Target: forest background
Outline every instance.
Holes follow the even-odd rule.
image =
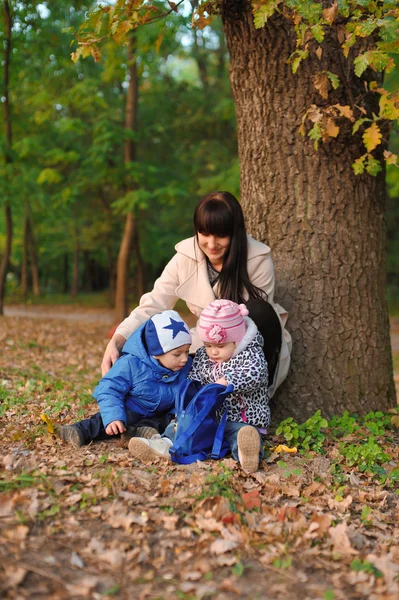
[[[184,467],[164,462],[145,466],[132,458],[120,439],[94,444],[76,450],[55,435],[58,424],[73,423],[97,410],[92,396],[109,327],[109,311],[81,309],[114,306],[117,264],[129,215],[134,216],[134,237],[128,269],[128,303],[131,309],[144,288],[148,289],[173,253],[173,244],[192,233],[192,213],[197,198],[213,189],[226,189],[238,196],[240,187],[234,107],[228,79],[229,59],[219,19],[203,30],[192,29],[187,18],[196,2],[185,2],[180,15],[171,9],[168,19],[138,28],[135,37],[137,69],[133,71],[127,47],[103,39],[101,61],[72,59],[74,33],[94,3],[78,1],[37,2],[5,0],[1,7],[12,6],[13,30],[7,32],[5,11],[0,16],[4,75],[9,64],[2,100],[5,118],[0,121],[0,257],[7,251],[6,230],[12,222],[11,260],[6,279],[5,316],[0,319],[0,420],[2,447],[0,485],[0,595],[11,600],[90,598],[230,599],[235,598],[294,600],[301,596],[310,600],[397,600],[399,592],[399,474],[398,411],[394,407],[385,415],[377,408],[365,415],[335,414],[328,421],[318,411],[303,424],[288,418],[265,438],[265,458],[258,473],[246,476],[231,458]],[[395,331],[394,366],[398,372],[399,252],[399,169],[387,165],[389,196],[386,215],[388,235],[387,279],[390,310]],[[137,79],[137,121],[125,127],[132,72]],[[36,320],[24,306],[12,313],[15,303],[48,305]],[[399,89],[398,68],[385,77],[389,90]],[[313,402],[329,399],[327,385],[321,385]],[[399,154],[397,131],[391,133],[390,150]],[[371,392],[369,402],[378,405],[382,397]],[[12,43],[7,57],[5,38],[10,34]],[[300,355],[290,380],[301,368]],[[80,304],[75,313],[64,304]],[[354,353],[363,360],[364,347]],[[320,341],[314,334],[314,349]]]
[[[193,8],[190,3],[178,14],[172,11],[168,18],[139,28],[136,35],[138,98],[137,123],[134,132],[125,128],[126,97],[130,79],[126,45],[118,46],[112,39],[103,44],[101,62],[91,59],[71,61],[73,29],[79,27],[93,3],[63,1],[55,3],[24,2],[14,6],[11,57],[9,71],[9,95],[12,129],[12,162],[7,165],[3,155],[0,167],[0,255],[4,253],[6,241],[5,198],[11,202],[13,228],[11,258],[6,280],[5,302],[55,303],[72,299],[98,306],[114,306],[117,261],[127,213],[134,214],[137,222],[128,274],[129,288],[125,306],[133,307],[143,290],[149,289],[172,254],[175,242],[192,234],[193,207],[200,196],[211,190],[226,189],[239,197],[239,177],[234,106],[228,80],[228,55],[220,20],[216,19],[203,30],[192,28],[186,15]],[[388,253],[387,268],[388,293],[391,312],[398,311],[399,266],[399,168],[388,164],[389,203],[387,207]],[[386,79],[388,89],[398,89],[399,72],[396,68]],[[128,138],[134,142],[135,152],[132,160],[124,161],[124,149]],[[396,131],[391,134],[391,150],[396,154],[399,148]],[[3,151],[5,142],[5,124],[2,120],[1,128]],[[5,33],[2,19],[2,38]]]

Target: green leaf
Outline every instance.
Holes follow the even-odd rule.
[[[314,39],[319,43],[322,43],[324,39],[325,35],[323,27],[318,24],[311,27],[311,31]]]
[[[332,85],[333,89],[337,89],[339,87],[340,83],[339,77],[335,74],[329,71],[326,71],[328,77]]]
[[[57,170],[50,168],[46,168],[42,170],[37,179],[37,183],[40,184],[49,183],[47,184],[58,183],[62,180],[60,173]]]
[[[360,77],[370,64],[368,53],[357,56],[354,61],[355,74],[359,77]]]
[[[364,173],[365,167],[364,163],[366,154],[365,156],[364,154],[363,156],[355,160],[355,161],[352,165],[355,175],[359,175]]]
[[[374,176],[378,174],[382,169],[382,167],[380,161],[371,156],[369,156],[366,166],[366,170],[369,174]]]
[[[370,122],[370,119],[364,118],[360,118],[362,119],[358,119],[354,124],[352,128],[352,133],[355,134],[363,123],[368,122]]]
[[[273,15],[281,1],[282,0],[269,0],[266,4],[261,5],[260,8],[254,11],[254,26],[258,29],[264,27],[268,19]]]

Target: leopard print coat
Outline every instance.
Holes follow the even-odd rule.
[[[216,363],[208,357],[204,346],[200,347],[196,352],[188,378],[199,382],[203,385],[215,382],[219,378],[223,377],[234,386],[234,392],[227,397],[220,411],[222,415],[227,405],[228,411],[227,420],[235,422],[244,422],[259,428],[267,427],[270,423],[270,411],[268,403],[268,368],[263,352],[263,339],[254,322],[246,316],[247,329],[246,334],[239,344],[230,360],[222,363]]]

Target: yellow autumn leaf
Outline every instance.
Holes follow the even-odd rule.
[[[394,416],[390,418],[392,425],[393,425],[398,428],[399,428],[399,416]]]
[[[324,100],[328,97],[328,77],[326,73],[325,72],[321,72],[317,74],[316,74],[314,78],[314,85],[317,91],[318,91]]]
[[[50,434],[54,434],[55,433],[55,429],[52,421],[46,414],[42,413],[40,416],[41,420],[45,422],[47,426],[47,429]]]
[[[376,148],[380,144],[382,139],[382,135],[380,130],[377,124],[373,123],[369,128],[367,128],[363,134],[362,138],[368,152],[370,152]]]
[[[278,446],[270,448],[271,451],[278,453],[284,452],[289,453],[297,453],[297,449],[296,447],[290,448],[285,445],[278,445]]]
[[[323,141],[330,137],[335,138],[338,136],[340,130],[333,119],[332,118],[328,118],[326,122],[325,127],[323,133]]]
[[[335,105],[339,112],[341,116],[345,117],[351,120],[352,121],[354,121],[353,112],[350,106],[346,105],[342,105],[336,104],[338,105]]]

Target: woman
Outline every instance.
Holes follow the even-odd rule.
[[[246,304],[250,315],[265,339],[264,351],[269,367],[269,398],[286,377],[290,363],[291,337],[285,328],[287,313],[282,307],[274,303],[274,291],[275,287],[274,268],[269,247],[255,240],[246,233],[242,209],[236,198],[228,192],[215,192],[206,195],[199,201],[194,214],[195,236],[176,244],[176,253],[155,283],[152,291],[143,295],[138,306],[119,326],[107,346],[102,363],[102,374],[106,373],[117,359],[126,339],[145,321],[156,313],[173,308],[179,298],[185,301],[190,311],[198,317],[206,306],[218,297]],[[194,329],[191,333],[193,337],[192,353],[202,344]]]

